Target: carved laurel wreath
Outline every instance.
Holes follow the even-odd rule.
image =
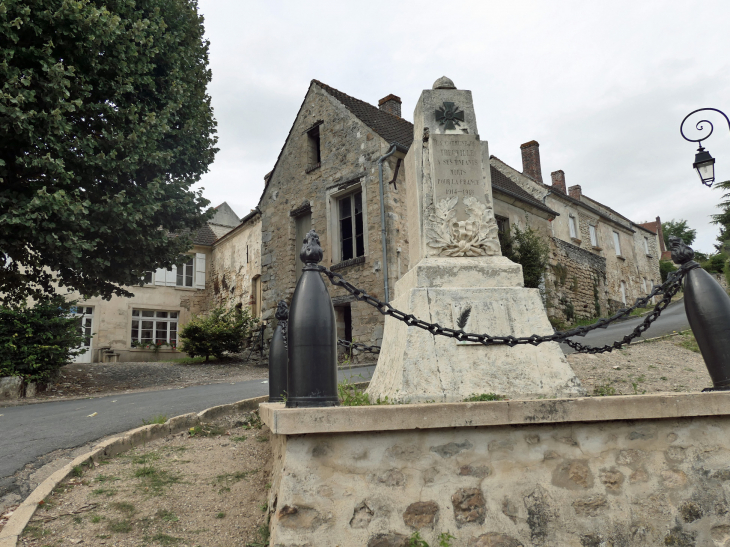
[[[439,200],[429,218],[431,222],[427,232],[429,246],[440,249],[440,254],[448,256],[492,256],[500,254],[500,248],[497,236],[497,226],[491,209],[474,197],[467,197],[463,199],[468,217],[465,221],[456,221],[456,206],[458,202],[458,196]]]

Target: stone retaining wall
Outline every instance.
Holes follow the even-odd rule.
[[[706,393],[677,397],[646,396],[585,399],[571,410],[571,400],[439,405],[407,405],[384,412],[377,407],[340,409],[323,412],[313,434],[274,434],[274,481],[270,496],[272,547],[405,546],[416,529],[431,546],[437,545],[439,533],[453,534],[452,546],[486,547],[551,546],[715,546],[730,545],[730,395],[722,393],[723,399],[708,399]],[[297,416],[271,412],[272,405],[262,405],[262,416],[273,431],[303,431],[286,425]],[[473,422],[476,426],[438,428],[440,415],[460,415],[465,423]],[[384,430],[341,432],[345,429],[367,429],[364,423],[376,423]],[[664,419],[616,419],[612,418],[640,414]],[[298,421],[303,426],[314,417],[303,413]],[[696,412],[716,415],[706,416],[677,416]],[[605,421],[582,422],[603,416]],[[490,421],[500,425],[479,425]],[[425,429],[413,427],[419,421]]]

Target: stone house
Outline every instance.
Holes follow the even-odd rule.
[[[153,361],[175,359],[186,355],[176,350],[179,330],[193,315],[206,311],[215,300],[210,296],[215,294],[210,279],[210,271],[219,267],[221,252],[216,246],[219,239],[241,225],[241,221],[225,201],[215,208],[215,216],[195,233],[188,262],[171,270],[161,268],[147,274],[144,285],[129,288],[135,295],[130,298],[114,296],[108,301],[98,297],[82,300],[78,303],[77,312],[81,319],[84,332],[88,335],[85,345],[88,351],[76,358],[76,362],[131,361]],[[157,349],[150,349],[153,344],[162,342],[166,344]],[[70,294],[69,299],[79,299],[79,294]],[[224,252],[230,252],[224,240]],[[253,251],[253,256],[258,256],[258,248]]]
[[[265,187],[258,206],[261,215],[262,243],[261,252],[262,318],[271,320],[278,300],[290,300],[303,265],[297,257],[304,233],[313,228],[318,232],[325,253],[322,264],[343,274],[353,284],[382,299],[386,289],[384,270],[389,288],[409,269],[405,186],[401,158],[413,142],[413,125],[401,117],[401,100],[392,94],[380,100],[377,108],[313,79],[272,171],[264,177]],[[563,171],[553,173],[553,185],[542,184],[538,142],[532,141],[522,146],[523,168],[521,172],[491,155],[490,166],[495,213],[500,230],[529,226],[544,235],[551,245],[550,265],[545,276],[545,299],[549,315],[559,320],[604,315],[647,293],[660,280],[658,262],[661,244],[655,231],[633,222],[608,207],[582,194],[580,185],[566,189]],[[371,344],[381,344],[383,321],[378,311],[330,285],[341,338]],[[383,160],[383,201],[381,213],[378,160],[396,143],[396,153]]]
[[[584,195],[580,185],[566,186],[565,173],[561,170],[551,173],[552,185],[543,184],[538,142],[531,141],[521,146],[523,168],[521,173],[493,156],[492,165],[522,188],[559,215],[550,224],[550,264],[545,277],[546,304],[549,316],[562,320],[567,320],[605,315],[634,302],[636,298],[645,296],[657,284],[661,283],[659,260],[664,249],[663,240],[655,223],[638,224],[605,205]]]

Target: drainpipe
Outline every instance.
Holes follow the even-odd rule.
[[[379,171],[379,187],[380,205],[381,227],[381,239],[383,258],[384,292],[385,298],[385,302],[389,302],[388,264],[387,260],[386,233],[384,198],[383,167],[383,161],[395,153],[397,149],[397,145],[395,142],[390,145],[388,152],[377,160]]]

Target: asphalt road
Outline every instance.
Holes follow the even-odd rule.
[[[649,329],[642,334],[641,339],[652,338],[688,329],[689,325],[686,314],[683,300],[669,305]],[[630,332],[645,319],[636,317],[620,323],[615,323],[604,329],[597,329],[591,332],[584,337],[575,337],[571,339],[586,345],[595,346],[604,346],[622,338]],[[575,351],[565,345],[561,345],[566,355]]]
[[[88,399],[69,400],[19,406],[0,408],[0,482],[37,458],[58,449],[78,447],[106,436],[126,431],[143,425],[143,421],[161,415],[171,417],[192,412],[198,412],[210,407],[268,394],[268,384],[259,379],[236,383],[221,383],[166,390],[125,394]],[[354,368],[340,373],[340,379],[347,377],[355,382],[368,380],[374,370],[373,366]]]

